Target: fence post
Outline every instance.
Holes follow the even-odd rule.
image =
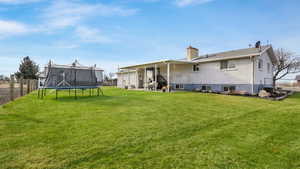
[[[34,85],[36,91],[38,88],[38,80],[34,80],[35,87]]]
[[[39,89],[38,88],[38,80],[35,80],[35,90]]]
[[[14,79],[14,75],[11,75],[10,78],[10,100],[13,101],[14,99],[14,82],[15,84]]]
[[[23,77],[21,77],[19,82],[20,86],[20,96],[23,96]]]
[[[30,85],[30,92],[32,92],[32,80],[29,80],[29,85],[30,83],[29,87]]]
[[[27,94],[31,93],[30,92],[30,81],[31,80],[27,79]]]

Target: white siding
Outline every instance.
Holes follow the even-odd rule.
[[[171,79],[172,83],[196,84],[251,84],[252,69],[251,64],[250,58],[231,60],[230,61],[235,63],[236,68],[229,70],[220,70],[220,61],[204,63],[199,64],[199,71],[195,72],[193,70],[193,65],[191,64],[179,65],[175,65],[171,67]]]
[[[272,63],[269,56],[267,52],[266,52],[262,54],[262,55],[255,58],[254,69],[255,72],[254,77],[255,84],[262,85],[272,85],[273,68]],[[261,59],[263,63],[262,64],[262,69],[259,69],[258,67],[259,59]],[[268,73],[268,62],[270,65],[270,70]]]
[[[136,88],[137,84],[137,77],[136,72],[132,72],[126,73],[126,72],[124,73],[118,73],[117,75],[118,79],[117,86],[120,88],[125,88],[125,86],[128,86],[130,89],[133,84]]]

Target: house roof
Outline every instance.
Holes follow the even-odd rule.
[[[235,59],[253,56],[258,56],[265,52],[267,52],[268,53],[273,64],[277,64],[278,61],[275,55],[274,54],[273,49],[271,45],[265,45],[267,46],[263,46],[260,48],[247,48],[235,50],[227,51],[218,53],[203,55],[193,59],[194,62],[207,62],[214,61],[231,59]]]
[[[128,66],[124,67],[121,67],[121,69],[137,68],[140,67],[150,65],[162,63],[175,63],[179,64],[186,63],[196,63],[209,62],[222,60],[235,59],[249,57],[254,56],[258,56],[267,51],[273,64],[277,64],[279,62],[274,54],[273,49],[271,45],[265,45],[267,46],[263,46],[260,48],[247,48],[222,52],[210,54],[202,55],[193,59],[192,61],[188,61],[186,58],[182,59],[172,60],[164,60],[149,62],[141,64]]]
[[[248,56],[252,55],[250,56],[260,55],[262,51],[263,51],[270,47],[271,46],[263,46],[260,48],[247,48],[235,50],[228,51],[216,53],[210,54],[202,55],[198,57],[193,59],[193,61],[197,61],[198,60],[210,58],[213,59],[221,58],[232,57]]]
[[[196,63],[192,61],[182,60],[171,60],[167,59],[165,60],[161,60],[149,62],[144,63],[140,64],[132,65],[119,68],[122,69],[137,68],[138,68],[150,66],[150,65],[152,66],[154,64],[160,64],[171,63],[176,64],[191,63]]]

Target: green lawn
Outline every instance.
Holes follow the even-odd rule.
[[[167,93],[162,93],[135,91],[129,91],[113,88],[104,88],[105,96],[97,97],[80,97],[77,101],[72,97],[68,97],[68,93],[60,92],[59,100],[55,100],[54,93],[50,94],[43,100],[38,100],[35,93],[24,97],[0,107],[0,168],[115,168],[126,169],[137,168],[154,169],[183,168],[206,168],[210,169],[217,168],[251,168],[288,169],[300,168],[300,93],[280,102],[277,102],[254,98],[185,92]]]

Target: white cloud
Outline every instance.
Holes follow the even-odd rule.
[[[17,21],[0,20],[0,37],[4,37],[14,35],[18,35],[28,33],[32,31],[28,28],[28,26],[22,23],[16,22]]]
[[[80,45],[76,43],[70,43],[70,41],[66,42],[68,41],[57,41],[53,43],[52,46],[56,48],[69,49],[74,49],[80,47]]]
[[[80,3],[80,2],[61,0],[63,1],[53,1],[53,3],[45,10],[44,11],[44,17],[47,21],[47,25],[51,28],[63,28],[65,27],[78,25],[83,20],[93,16],[126,16],[135,14],[138,11],[135,9],[129,9],[117,6],[113,6],[107,5],[100,3],[93,4],[87,3]]]
[[[5,4],[19,4],[32,3],[42,1],[40,0],[0,0],[0,3]]]
[[[85,26],[78,26],[75,31],[77,36],[80,40],[81,42],[92,43],[109,43],[114,41],[102,34],[100,30],[94,28],[90,28]]]
[[[213,1],[215,0],[176,0],[175,4],[180,7],[185,7],[185,6],[201,4],[208,3]]]

